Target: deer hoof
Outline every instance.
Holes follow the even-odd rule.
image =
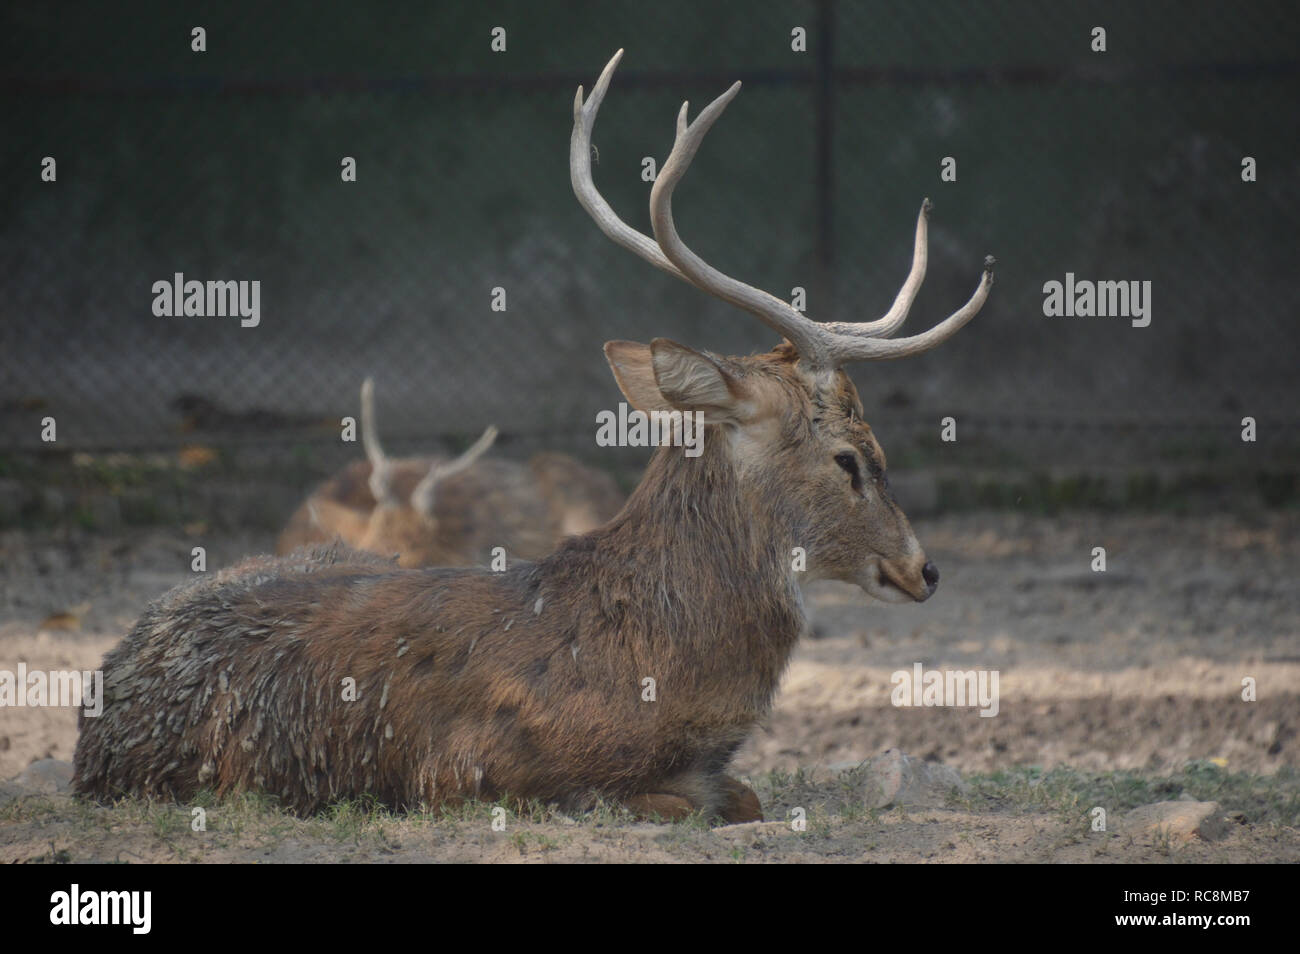
[[[764,820],[760,801],[754,790],[736,780],[724,775],[722,782],[724,798],[718,813],[726,824],[738,824],[752,822],[760,822]]]

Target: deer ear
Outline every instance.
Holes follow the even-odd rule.
[[[707,423],[741,423],[748,415],[749,404],[742,384],[710,356],[667,339],[653,339],[650,348],[652,366],[659,393],[675,409],[683,411],[703,411]]]
[[[714,360],[702,353],[668,339],[658,338],[649,345],[625,341],[607,341],[604,351],[621,391],[635,409],[648,413],[659,411],[703,411],[708,423],[738,423],[744,418],[747,405],[743,386]]]
[[[672,410],[672,406],[662,394],[656,381],[652,361],[651,346],[631,341],[609,341],[604,346],[604,352],[620,390],[634,409],[647,413]]]

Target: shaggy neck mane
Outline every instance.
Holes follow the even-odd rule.
[[[765,707],[805,623],[799,592],[793,581],[788,533],[775,526],[772,516],[777,507],[744,492],[736,477],[727,436],[720,426],[710,425],[704,431],[703,454],[689,459],[680,447],[658,447],[645,475],[620,514],[606,526],[567,541],[536,568],[540,594],[567,590],[584,594],[581,606],[572,607],[594,626],[586,630],[624,646],[635,660],[673,660],[678,676],[704,688],[717,689],[718,680],[736,680],[736,658],[747,659],[758,682],[734,688]]]

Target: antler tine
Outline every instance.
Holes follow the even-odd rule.
[[[822,327],[834,334],[845,334],[863,337],[888,338],[905,322],[913,302],[925,278],[928,258],[928,218],[933,206],[927,196],[923,201],[917,220],[912,266],[909,274],[889,311],[879,319],[862,323],[832,322],[822,323]]]
[[[591,140],[595,119],[615,70],[624,54],[620,48],[604,68],[584,105],[582,85],[578,87],[574,103],[574,126],[571,136],[570,157],[571,183],[578,201],[604,233],[611,239],[656,267],[684,281],[691,281],[669,261],[654,240],[632,228],[622,221],[595,187],[591,170]]]
[[[947,340],[979,312],[987,297],[994,280],[995,257],[985,256],[983,274],[975,292],[963,307],[925,332],[897,340],[863,336],[852,323],[836,323],[836,328],[846,328],[848,333],[833,333],[830,346],[836,365],[863,360],[886,360],[905,357],[927,351]],[[863,323],[867,326],[875,323]]]
[[[411,500],[413,507],[428,517],[433,516],[436,487],[440,482],[468,468],[492,446],[499,433],[495,426],[489,425],[475,443],[454,460],[448,463],[434,465],[412,491]]]
[[[374,386],[372,378],[368,377],[363,382],[360,393],[362,440],[367,458],[374,467],[384,462],[386,458],[378,439],[374,410]]]
[[[791,341],[805,364],[814,369],[829,369],[857,360],[886,360],[920,353],[941,344],[974,316],[983,304],[993,281],[994,258],[987,256],[980,284],[967,304],[939,324],[920,335],[894,340],[881,338],[901,326],[924,278],[927,262],[927,223],[930,204],[926,199],[918,216],[912,269],[889,312],[878,321],[861,323],[820,323],[810,320],[784,301],[715,270],[684,244],[674,226],[671,205],[672,192],[684,174],[708,130],[740,88],[739,81],[688,124],[686,102],[679,113],[675,144],[657,179],[651,193],[651,214],[655,235],[666,256],[699,287],[750,312]]]
[[[682,241],[673,221],[671,202],[674,189],[687,170],[705,135],[729,103],[740,92],[741,84],[738,80],[731,88],[716,99],[688,125],[687,118],[689,103],[683,103],[678,116],[676,137],[672,151],[660,170],[651,193],[650,204],[652,224],[656,239],[667,258],[698,287],[753,314],[778,333],[789,339],[804,360],[815,366],[829,366],[831,362],[827,347],[827,336],[818,326],[787,303],[766,292],[727,276],[706,263]]]
[[[374,408],[374,386],[372,378],[366,377],[360,391],[362,443],[371,466],[371,472],[368,483],[373,497],[380,504],[391,502],[391,465],[379,443]]]

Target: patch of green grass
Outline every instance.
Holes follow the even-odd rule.
[[[555,838],[540,832],[529,831],[525,829],[514,832],[510,839],[512,845],[518,850],[521,855],[525,855],[532,851],[538,851],[543,853],[555,850],[562,846],[568,839]]]
[[[807,833],[812,836],[823,839],[829,839],[832,834],[835,821],[843,816],[839,813],[833,814],[823,806],[818,806],[811,811],[807,819]]]
[[[1208,761],[1193,761],[1171,776],[1159,776],[1127,771],[1090,774],[1062,766],[1047,772],[1032,767],[966,777],[970,794],[961,800],[963,808],[976,811],[989,808],[1016,811],[1044,811],[1072,819],[1084,818],[1095,805],[1105,808],[1107,813],[1122,812],[1148,803],[1176,800],[1185,794],[1198,801],[1217,801],[1225,812],[1240,811],[1250,825],[1300,826],[1300,773],[1288,767],[1273,775],[1229,772]]]
[[[711,831],[713,826],[710,819],[697,810],[684,818],[668,822],[678,831],[699,833]]]
[[[176,806],[159,803],[152,803],[147,818],[148,822],[156,837],[166,841],[170,840],[180,833],[190,830],[190,815],[184,806]]]
[[[0,804],[0,823],[11,822],[33,821],[60,815],[64,809],[62,805],[55,803],[50,797],[28,795],[17,797]]]
[[[583,815],[578,816],[580,820],[597,827],[606,827],[629,824],[634,820],[633,816],[621,803],[598,797],[593,807]]]
[[[240,839],[247,830],[284,832],[297,826],[302,821],[282,811],[278,798],[259,792],[243,792],[231,795],[223,799],[219,798],[210,790],[200,790],[191,800],[189,808],[197,807],[204,808],[207,813],[208,832],[228,834]]]
[[[357,843],[367,838],[386,840],[385,825],[391,825],[400,821],[402,817],[393,813],[372,796],[367,795],[356,798],[339,800],[311,819],[312,829],[338,842],[350,842]]]
[[[864,764],[852,769],[837,773],[830,778],[816,777],[802,768],[790,773],[777,770],[752,778],[753,786],[763,805],[767,821],[792,821],[791,811],[796,807],[804,810],[809,832],[817,834],[829,834],[830,819],[851,823],[876,821],[879,813],[867,803],[865,796],[868,790],[868,770]]]

